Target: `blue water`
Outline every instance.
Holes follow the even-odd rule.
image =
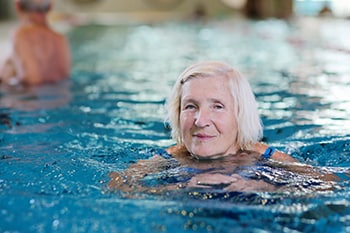
[[[58,85],[26,89],[0,89],[0,232],[243,232],[350,232],[350,212],[349,183],[346,175],[350,170],[350,65],[349,21],[332,19],[303,19],[287,22],[276,20],[252,21],[237,19],[224,19],[205,23],[190,23],[178,22],[147,25],[88,25],[77,27],[67,34],[72,47],[74,65],[71,80]],[[344,178],[333,191],[317,191],[308,185],[296,192],[268,193],[231,193],[213,192],[209,193],[173,192],[162,195],[148,195],[140,193],[134,198],[128,198],[119,193],[111,192],[107,187],[109,172],[123,170],[137,160],[148,158],[157,150],[173,144],[169,137],[169,130],[164,127],[164,102],[178,74],[191,63],[206,59],[219,59],[230,63],[240,69],[249,80],[256,94],[265,129],[264,141],[290,154],[302,162],[333,172]],[[296,181],[296,186],[303,185],[305,181]]]
[[[332,0],[320,0],[322,1],[309,0],[303,1],[305,0],[295,0],[297,1],[293,1],[294,6],[294,10],[297,15],[304,15],[313,16],[317,16],[324,6],[327,6],[331,8],[332,10]]]

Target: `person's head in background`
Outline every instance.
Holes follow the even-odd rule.
[[[225,156],[235,154],[240,150],[249,150],[262,138],[262,125],[254,95],[248,82],[239,72],[229,65],[225,63],[214,61],[205,61],[190,66],[180,75],[176,82],[171,95],[168,101],[168,118],[171,128],[171,136],[178,142],[176,144],[185,146],[188,152],[195,157],[202,158],[216,158]]]
[[[46,17],[52,6],[52,1],[50,0],[15,0],[15,5],[16,11],[19,16],[24,18],[35,23],[41,23],[46,22]]]

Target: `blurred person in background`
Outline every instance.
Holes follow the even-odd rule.
[[[8,85],[37,85],[49,83],[54,83],[69,78],[70,74],[71,64],[69,43],[65,37],[51,28],[48,22],[48,14],[52,7],[52,0],[14,0],[15,8],[17,14],[20,20],[19,26],[15,29],[11,38],[9,51],[0,57],[0,83]]]

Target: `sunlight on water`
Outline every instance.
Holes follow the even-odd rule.
[[[202,23],[185,22],[144,25],[86,25],[75,28],[68,34],[73,52],[74,65],[71,83],[25,91],[0,89],[0,162],[0,218],[0,231],[18,232],[200,232],[345,232],[349,230],[349,218],[350,118],[349,52],[348,21],[333,19],[298,19],[288,22],[280,20],[251,21],[240,19],[227,19]],[[233,64],[247,77],[255,92],[264,125],[264,141],[291,154],[302,162],[312,165],[320,171],[334,173],[343,179],[339,182],[332,183],[289,172],[276,165],[264,164],[254,167],[242,167],[239,172],[246,177],[260,177],[280,187],[279,192],[224,192],[220,189],[203,191],[194,190],[167,192],[161,195],[137,193],[131,198],[124,194],[107,189],[110,172],[123,170],[140,159],[146,159],[173,143],[164,122],[166,99],[178,75],[188,64],[205,59],[218,59]],[[165,164],[169,169],[144,178],[143,182],[155,186],[178,179],[186,180],[191,173],[181,166]]]

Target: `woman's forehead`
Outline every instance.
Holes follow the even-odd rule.
[[[187,81],[182,84],[182,89],[188,88],[199,89],[199,87],[207,89],[208,88],[215,88],[228,87],[229,85],[229,79],[227,76],[223,75],[216,75],[214,76],[194,77],[187,79]]]
[[[181,99],[188,98],[192,98],[195,96],[210,96],[210,98],[227,98],[232,95],[231,94],[229,82],[229,79],[224,76],[219,77],[218,76],[214,77],[208,77],[194,78],[189,80],[183,84],[182,89]]]

